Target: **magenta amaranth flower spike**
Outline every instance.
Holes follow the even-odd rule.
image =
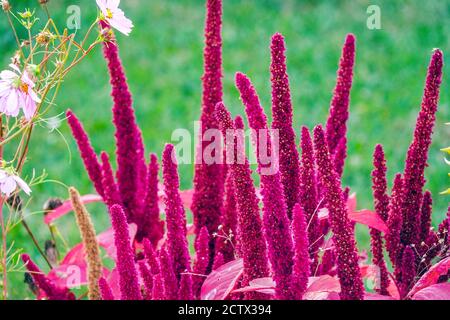
[[[29,273],[33,278],[38,287],[45,293],[49,300],[75,300],[75,295],[71,292],[70,292],[68,288],[61,288],[52,283],[52,281],[46,277],[34,262],[33,262],[28,254],[22,254],[21,258],[25,265]]]
[[[222,0],[208,0],[205,28],[204,69],[202,80],[203,87],[202,98],[201,127],[201,132],[202,136],[208,129],[218,129],[218,123],[214,116],[215,105],[222,100],[222,41],[221,37],[222,21]],[[191,208],[194,216],[194,223],[197,237],[203,225],[207,227],[210,234],[216,232],[220,222],[224,183],[223,164],[209,164],[203,163],[203,151],[210,142],[204,141],[197,147],[197,159],[202,162],[195,165],[194,184],[194,191]],[[212,264],[214,249],[214,241],[210,241],[211,256],[210,263]]]
[[[144,148],[142,144],[141,132],[137,126],[134,111],[132,105],[132,97],[128,87],[127,81],[119,55],[118,46],[116,42],[105,42],[103,48],[104,56],[108,63],[108,67],[110,75],[110,81],[112,88],[112,95],[114,103],[113,108],[113,121],[116,128],[115,136],[117,147],[117,172],[118,186],[122,199],[125,211],[129,222],[134,222],[134,215],[139,215],[145,195],[145,186],[146,176],[141,176],[143,167],[145,167],[145,156],[143,153]]]
[[[416,274],[416,257],[413,249],[408,245],[404,250],[402,255],[401,274],[401,282],[399,287],[401,298],[405,298],[412,287],[413,286]]]
[[[177,277],[179,279],[180,274],[190,270],[190,258],[188,249],[188,245],[186,237],[187,232],[186,227],[186,219],[183,204],[179,192],[179,179],[176,158],[175,160],[174,146],[170,144],[167,144],[164,149],[162,158],[163,168],[164,188],[165,196],[164,198],[166,210],[167,238],[168,251],[170,255],[174,260],[174,270]]]
[[[181,274],[180,283],[180,287],[178,295],[179,300],[192,300],[194,299],[192,287],[192,278],[191,274],[183,273],[185,274]]]
[[[150,267],[150,269],[153,275],[160,273],[160,268],[157,256],[153,248],[153,247],[152,243],[147,239],[143,239],[144,254]]]
[[[123,208],[119,205],[113,205],[110,209],[110,213],[112,224],[114,231],[114,240],[117,252],[117,267],[119,275],[119,284],[121,295],[121,300],[142,300],[142,297],[139,284],[138,275],[135,264],[134,254],[132,249],[127,221]]]
[[[337,74],[337,78],[333,96],[330,107],[329,116],[326,126],[327,141],[330,154],[334,155],[337,147],[341,139],[346,136],[347,128],[346,124],[349,116],[349,105],[350,93],[352,85],[353,75],[353,69],[355,57],[355,38],[353,34],[348,34],[345,41]]]
[[[337,271],[341,286],[340,296],[342,300],[360,300],[364,298],[364,290],[360,270],[358,263],[358,255],[356,249],[355,242],[349,220],[347,216],[347,211],[339,180],[332,165],[325,138],[325,134],[321,125],[317,125],[314,130],[314,138],[315,156],[324,193],[325,198],[329,212],[329,218],[333,235],[333,240],[336,248],[337,260]]]
[[[374,170],[372,172],[372,186],[375,212],[383,221],[387,221],[389,208],[389,198],[387,194],[386,166],[386,162],[382,146],[379,143],[375,148],[373,159]],[[371,246],[373,257],[373,261],[374,265],[378,266],[380,274],[380,284],[379,293],[383,295],[388,295],[389,277],[386,265],[384,260],[383,247],[383,242],[381,232],[372,228],[370,229],[371,241]]]
[[[269,270],[267,260],[266,245],[263,233],[256,192],[251,176],[251,172],[247,159],[244,164],[240,164],[235,161],[229,167],[233,174],[235,187],[239,191],[236,195],[236,200],[238,211],[238,237],[244,265],[244,277],[242,285],[246,286],[250,281],[254,279],[268,276]],[[233,122],[229,113],[223,103],[218,103],[216,107],[216,116],[219,122],[221,131],[226,137],[226,131],[244,128],[241,116],[236,118],[236,127]],[[265,296],[254,292],[246,295],[249,298],[262,298]]]
[[[345,136],[340,139],[340,140],[337,146],[333,157],[333,161],[335,170],[339,178],[342,178],[343,173],[345,164],[345,162],[347,155],[347,140]]]
[[[98,282],[101,294],[102,300],[115,300],[115,298],[112,292],[112,290],[108,283],[104,277],[101,277]]]
[[[276,294],[277,298],[284,299],[292,298],[290,288],[293,260],[293,251],[292,236],[290,232],[290,222],[287,214],[287,210],[285,200],[283,196],[283,190],[279,171],[271,174],[266,174],[262,171],[266,165],[261,159],[260,146],[258,142],[261,139],[260,134],[265,134],[267,154],[271,154],[272,148],[268,129],[266,116],[261,106],[256,92],[249,79],[244,74],[236,73],[236,84],[240,92],[249,122],[251,128],[255,131],[254,142],[256,148],[258,167],[261,179],[261,190],[263,206],[263,220],[265,236],[268,246],[269,259],[271,263],[273,273],[273,277],[276,284]]]
[[[198,296],[201,286],[205,279],[204,274],[205,276],[208,268],[210,254],[209,249],[210,236],[205,225],[200,231],[195,243],[195,248],[196,256],[193,269],[194,274],[196,275],[193,280],[193,293]]]
[[[163,246],[160,251],[160,267],[163,283],[164,291],[164,295],[166,300],[178,300],[178,281],[176,276],[174,272],[173,264],[174,262],[172,258],[167,251]]]
[[[292,210],[294,206],[298,201],[300,178],[300,167],[299,156],[295,140],[295,133],[293,129],[292,111],[292,107],[289,84],[289,80],[287,72],[284,39],[281,34],[277,33],[272,37],[271,46],[271,63],[272,101],[272,113],[273,118],[272,129],[279,129],[279,152],[281,180],[286,201],[288,216],[292,217]]]
[[[309,250],[310,257],[313,261],[311,269],[313,276],[318,264],[318,254],[319,248],[323,240],[321,242],[322,234],[320,228],[317,214],[318,210],[317,187],[315,163],[313,147],[310,133],[308,128],[304,126],[301,130],[301,147],[302,151],[301,160],[300,187],[299,202],[306,216],[309,242],[310,245]]]
[[[214,262],[212,268],[212,270],[215,270],[221,266],[225,263],[224,257],[222,253],[223,252],[219,252],[215,255]]]
[[[231,261],[235,259],[235,252],[237,228],[237,212],[235,191],[232,173],[228,172],[225,184],[225,195],[224,204],[222,209],[221,228],[219,228],[218,235],[216,242],[216,257],[219,253],[223,258],[222,264]]]
[[[426,242],[430,234],[431,225],[432,209],[432,197],[431,192],[427,190],[424,194],[423,199],[421,211],[421,228],[420,226],[421,236],[420,238],[421,242]]]
[[[431,142],[431,140],[439,96],[439,90],[442,78],[443,56],[442,52],[436,49],[433,53],[428,69],[427,77],[422,102],[421,109],[418,116],[414,133],[414,139],[408,150],[403,178],[404,182],[403,226],[401,236],[402,243],[405,245],[417,244],[420,236],[420,208],[422,201],[422,190],[425,183],[424,174],[424,170],[427,164],[428,152]]]
[[[103,197],[104,193],[103,194],[102,178],[101,167],[97,157],[91,144],[89,138],[84,129],[81,123],[72,111],[68,110],[66,113],[66,116],[73,135],[77,143],[82,159],[87,171],[90,178],[93,183],[97,193]]]
[[[158,273],[154,275],[153,279],[153,283],[152,300],[164,300],[165,296],[164,295],[164,290],[162,277],[161,273]]]
[[[389,254],[390,259],[395,268],[400,268],[401,258],[402,245],[400,239],[401,230],[403,222],[402,210],[403,196],[403,180],[401,174],[397,173],[395,177],[392,190],[389,207],[389,214],[387,222],[388,231],[386,235],[386,248]]]
[[[144,287],[144,299],[147,300],[151,300],[151,297],[153,289],[153,276],[145,261],[141,259],[138,263],[140,273]]]
[[[292,232],[294,239],[294,251],[295,253],[291,287],[293,298],[297,300],[302,300],[304,294],[307,288],[308,282],[308,278],[310,274],[309,252],[308,251],[309,245],[307,229],[307,224],[305,212],[302,209],[300,204],[297,204],[294,208],[293,213],[292,228]]]
[[[329,275],[334,276],[336,272],[332,272],[333,268],[335,267],[336,261],[336,256],[335,249],[329,248],[324,252],[322,256],[321,263],[318,267],[318,269],[315,273],[316,276],[325,275]]]
[[[147,181],[147,188],[141,224],[142,226],[142,232],[137,235],[138,240],[142,239],[142,237],[148,238],[155,247],[160,239],[161,240],[164,234],[164,222],[160,220],[159,198],[158,193],[158,174],[159,170],[158,159],[155,154],[150,154],[150,162],[148,166]]]
[[[108,155],[104,151],[101,154],[101,159],[102,163],[101,167],[102,173],[102,182],[104,194],[104,198],[107,205],[110,207],[115,204],[119,204],[122,205],[122,201],[118,190],[113,171],[111,167]]]

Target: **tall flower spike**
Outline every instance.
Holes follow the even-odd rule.
[[[162,247],[160,251],[160,266],[163,284],[164,292],[164,296],[166,300],[178,300],[178,281],[173,269],[173,260],[171,255],[167,252],[166,248]]]
[[[124,209],[127,215],[129,222],[134,222],[133,217],[139,214],[142,207],[142,202],[145,196],[146,180],[146,175],[142,176],[142,168],[145,167],[145,156],[143,153],[144,148],[142,142],[141,132],[137,126],[134,111],[132,105],[132,98],[128,86],[127,81],[119,55],[118,46],[116,42],[105,42],[103,48],[104,56],[108,63],[108,67],[110,75],[110,81],[112,88],[112,97],[114,102],[113,109],[113,121],[116,128],[115,134],[117,149],[117,159],[118,167],[117,172],[118,186],[122,198]]]
[[[213,265],[212,270],[215,270],[221,266],[225,263],[224,257],[222,253],[223,252],[218,252],[215,256],[214,262]]]
[[[295,140],[295,133],[293,129],[293,114],[286,63],[285,48],[284,38],[281,34],[277,33],[272,37],[271,46],[271,63],[272,101],[272,110],[273,118],[272,129],[279,129],[279,152],[281,180],[283,187],[286,203],[288,216],[292,217],[292,210],[294,206],[298,201],[300,178],[300,164],[299,156]]]
[[[117,186],[114,176],[113,170],[112,170],[108,155],[104,151],[101,154],[101,159],[102,163],[101,167],[102,173],[102,182],[104,193],[104,197],[106,204],[110,207],[115,204],[119,204],[122,205],[121,197],[119,192]]]
[[[315,164],[313,147],[310,133],[308,128],[304,126],[301,130],[301,150],[302,148],[301,164],[300,187],[299,202],[306,216],[309,242],[310,245],[309,250],[310,257],[313,262],[311,266],[312,276],[318,265],[318,254],[322,236],[317,213],[318,213],[317,186]]]
[[[347,128],[346,124],[349,116],[349,105],[350,93],[352,85],[353,75],[353,70],[355,58],[355,38],[353,34],[348,34],[346,37],[340,60],[334,92],[330,107],[329,115],[326,126],[327,141],[330,154],[334,155],[339,143],[342,138],[346,137]]]
[[[112,290],[108,283],[104,277],[101,277],[98,282],[98,287],[99,285],[102,300],[115,300]]]
[[[181,275],[180,282],[180,287],[178,295],[180,301],[181,300],[192,300],[194,299],[192,289],[192,278],[191,274],[186,273]]]
[[[386,162],[382,146],[379,143],[375,148],[373,159],[374,170],[372,172],[372,186],[374,202],[375,212],[383,221],[387,221],[389,206],[389,198],[387,194],[386,166]],[[370,229],[371,241],[371,246],[373,257],[373,261],[374,265],[378,266],[380,274],[380,284],[379,293],[383,295],[388,295],[389,277],[386,265],[384,260],[383,247],[383,241],[381,232],[372,228]]]
[[[68,110],[66,113],[67,120],[71,129],[73,135],[76,141],[84,164],[88,173],[90,179],[93,183],[96,190],[99,195],[103,197],[104,196],[102,182],[102,178],[101,167],[97,157],[91,144],[88,136],[83,127],[81,123],[72,111]]]
[[[45,293],[49,300],[75,300],[75,295],[66,288],[60,288],[53,284],[51,280],[47,278],[37,266],[31,259],[28,254],[22,254],[21,258],[36,284]]]
[[[293,260],[293,251],[292,236],[290,230],[290,223],[287,212],[280,175],[278,171],[271,174],[267,174],[262,171],[267,166],[262,159],[259,141],[266,141],[266,151],[262,156],[269,155],[273,152],[271,144],[271,138],[268,129],[266,116],[261,106],[256,92],[249,79],[244,74],[236,73],[236,84],[240,92],[241,96],[248,118],[250,126],[256,134],[253,138],[256,149],[257,158],[261,181],[261,188],[263,207],[263,220],[265,237],[268,245],[268,253],[274,275],[273,276],[276,286],[276,296],[280,299],[288,299],[292,298],[290,288]],[[273,166],[273,163],[268,163],[269,166]],[[262,134],[266,135],[263,139]]]
[[[317,125],[314,130],[314,138],[315,156],[318,169],[320,173],[321,183],[325,191],[325,198],[329,212],[329,217],[333,234],[333,240],[336,247],[337,259],[337,271],[341,286],[340,296],[342,300],[361,300],[364,296],[364,289],[358,262],[358,256],[355,246],[355,242],[349,220],[347,216],[347,212],[339,180],[333,168],[325,139],[325,134],[321,125]]]
[[[439,96],[439,90],[442,78],[443,58],[442,50],[436,49],[433,53],[428,69],[427,77],[422,102],[421,109],[418,116],[414,133],[414,138],[412,143],[409,148],[405,164],[404,179],[404,190],[403,216],[404,220],[401,238],[403,245],[418,244],[420,233],[420,208],[422,201],[422,190],[425,183],[424,174],[424,170],[427,165],[428,152],[431,142],[431,140]]]
[[[180,274],[190,270],[190,258],[188,249],[188,245],[186,237],[186,219],[183,204],[179,192],[179,179],[176,159],[173,145],[167,144],[164,149],[162,158],[163,168],[164,188],[165,196],[164,198],[166,210],[167,238],[168,251],[170,255],[174,260],[174,270],[177,277],[179,280]]]
[[[144,253],[146,260],[147,258],[147,263],[149,264],[151,272],[154,275],[160,273],[160,268],[157,256],[150,241],[148,239],[144,239],[143,241]]]
[[[202,285],[205,279],[204,275],[206,275],[207,270],[209,262],[210,253],[209,252],[209,248],[210,236],[205,225],[200,231],[195,244],[196,258],[194,264],[193,271],[196,276],[193,280],[193,291],[194,295],[198,296],[200,292],[201,285]]]
[[[415,264],[416,257],[413,249],[409,246],[407,246],[404,251],[402,255],[401,277],[400,290],[400,294],[402,298],[405,298],[412,287],[413,286],[416,274],[416,262]]]
[[[132,249],[127,221],[123,208],[119,205],[113,205],[110,209],[110,213],[114,235],[114,240],[117,252],[117,267],[119,275],[119,284],[121,295],[121,300],[142,300],[142,296],[138,279],[138,274],[136,269],[133,250]]]
[[[102,275],[103,267],[99,246],[97,241],[96,234],[91,218],[83,203],[80,198],[80,195],[74,187],[69,188],[70,198],[76,217],[77,224],[80,231],[83,244],[87,259],[88,271],[88,295],[90,300],[99,300],[101,297],[98,282]]]
[[[240,191],[236,195],[236,200],[238,211],[238,233],[239,245],[242,255],[244,267],[244,277],[242,285],[246,286],[250,281],[254,279],[268,276],[269,272],[267,261],[266,243],[263,234],[262,225],[259,211],[258,200],[253,182],[251,176],[251,172],[247,159],[244,164],[240,164],[236,161],[229,165],[234,179],[235,188]],[[223,103],[218,103],[216,107],[216,116],[220,124],[220,128],[225,137],[228,129],[235,133],[235,129],[240,129],[244,128],[241,116],[236,118],[236,127],[233,123],[230,114]],[[250,293],[245,296],[248,298],[264,298],[264,295],[256,293]],[[232,145],[236,142],[227,142],[228,145]]]
[[[421,234],[421,242],[426,242],[430,234],[432,214],[432,197],[431,192],[427,190],[424,194],[421,211],[421,228],[420,226]]]
[[[218,129],[218,123],[214,116],[215,105],[222,100],[222,41],[221,37],[222,23],[222,0],[208,0],[206,5],[207,9],[205,28],[204,69],[204,73],[202,79],[203,90],[202,94],[201,131],[202,136],[209,129]],[[210,234],[216,232],[220,222],[224,183],[225,178],[223,174],[223,165],[219,164],[207,164],[203,163],[203,151],[210,142],[202,140],[201,144],[197,148],[197,160],[198,164],[195,165],[194,184],[194,191],[191,208],[194,218],[195,230],[197,237],[203,225],[207,227]],[[211,255],[210,265],[212,263],[214,248],[214,242],[212,239],[210,243]]]
[[[401,174],[397,173],[395,177],[393,185],[391,198],[389,206],[389,214],[387,222],[388,231],[386,235],[386,248],[389,254],[390,259],[392,263],[396,268],[400,268],[401,258],[401,253],[402,247],[400,239],[400,235],[403,222],[402,210],[403,192],[403,180]]]
[[[343,173],[345,164],[345,162],[347,155],[347,140],[345,136],[340,139],[340,140],[337,146],[335,153],[333,157],[333,161],[335,170],[339,178],[342,178]]]
[[[218,232],[222,235],[218,236],[216,242],[217,253],[222,255],[223,262],[227,262],[231,261],[235,259],[235,252],[237,228],[237,212],[235,190],[233,179],[233,177],[229,169],[225,183],[225,196],[223,208],[222,210],[221,225],[222,226]]]
[[[164,300],[164,292],[162,276],[160,273],[153,275],[153,283],[152,300]]]
[[[138,241],[144,237],[147,237],[155,247],[162,238],[164,233],[164,222],[160,220],[160,215],[158,189],[158,174],[159,170],[158,159],[155,154],[150,154],[150,162],[148,168],[147,185],[147,189],[142,219],[141,224],[142,230],[138,237]]]
[[[292,232],[294,239],[294,251],[295,253],[291,288],[294,299],[298,300],[302,300],[304,294],[307,288],[310,271],[309,258],[309,254],[308,250],[309,246],[306,217],[299,203],[294,208],[293,213],[292,228]]]
[[[139,269],[141,277],[143,281],[145,291],[144,298],[146,300],[151,300],[151,297],[153,289],[153,276],[145,261],[141,259],[138,263],[139,265]]]

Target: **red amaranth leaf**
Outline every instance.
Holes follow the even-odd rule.
[[[312,297],[316,294],[320,292],[340,292],[341,288],[340,287],[339,279],[337,277],[333,277],[329,275],[323,275],[318,277],[309,277],[308,287],[305,293],[305,299],[310,299],[307,297]]]
[[[200,299],[203,300],[225,300],[230,293],[232,292],[243,273],[243,259],[238,259],[227,263],[223,265],[209,274],[202,286],[201,290]]]
[[[436,284],[440,276],[448,273],[450,269],[450,257],[448,257],[431,267],[429,271],[424,274],[416,283],[410,291],[408,295],[411,296],[415,295],[418,292],[425,288]]]
[[[377,213],[366,209],[365,209],[357,211],[351,212],[348,213],[348,218],[352,221],[362,224],[382,232],[386,233],[388,230],[386,225],[383,220],[379,217]]]
[[[273,296],[275,295],[275,290],[276,284],[271,277],[263,277],[265,278],[261,278],[255,279],[249,282],[249,286],[243,287],[245,288],[240,288],[232,291],[232,293],[256,292],[262,293]]]
[[[450,300],[450,283],[438,283],[440,284],[435,284],[427,287],[417,292],[412,298],[414,300]]]
[[[48,213],[48,214],[44,216],[44,223],[49,224],[53,222],[57,219],[65,215],[73,210],[72,205],[70,200],[66,200],[62,205]],[[103,201],[101,196],[94,194],[87,194],[89,195],[85,195],[81,196],[81,201],[85,204],[96,202],[100,202]]]

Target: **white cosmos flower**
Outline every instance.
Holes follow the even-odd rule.
[[[30,120],[36,111],[37,103],[40,103],[40,100],[33,89],[36,86],[29,76],[27,71],[22,72],[16,65],[10,64],[11,70],[5,70],[0,73],[0,112],[5,114],[8,116],[17,117],[19,113],[20,109],[22,109],[26,119]]]
[[[96,2],[101,11],[104,20],[108,22],[110,26],[116,29],[120,32],[128,36],[131,31],[133,27],[132,21],[125,17],[124,12],[119,8],[120,0],[96,0]]]
[[[25,181],[20,178],[20,177],[9,172],[9,170],[0,169],[0,192],[9,197],[17,188],[17,187],[21,188],[28,196],[31,192],[30,188]]]

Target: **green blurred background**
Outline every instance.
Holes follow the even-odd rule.
[[[287,45],[288,68],[295,114],[294,121],[297,133],[301,125],[313,126],[326,120],[342,44],[347,33],[355,33],[357,40],[357,53],[349,125],[349,152],[343,183],[357,192],[359,208],[372,208],[370,173],[372,169],[372,154],[375,144],[382,143],[386,151],[389,181],[402,169],[420,105],[427,65],[432,49],[438,47],[444,51],[447,64],[450,45],[450,0],[369,1],[224,0],[223,52],[224,66],[224,99],[234,114],[244,113],[233,81],[236,70],[248,74],[254,82],[266,111],[270,115],[269,41],[272,34],[280,31],[285,37]],[[118,34],[122,57],[134,98],[137,120],[143,131],[147,152],[161,153],[165,143],[170,142],[172,130],[183,127],[193,132],[193,123],[200,115],[204,8],[204,0],[123,0],[121,6],[136,25],[129,38]],[[114,158],[114,129],[111,123],[111,99],[107,73],[101,50],[97,49],[66,78],[52,115],[56,116],[71,107],[83,122],[97,153],[104,149]],[[48,171],[48,177],[77,187],[83,193],[94,192],[66,123],[62,122],[60,129],[68,141],[69,150],[60,135],[42,126],[34,132],[25,173]],[[438,194],[450,184],[440,148],[448,144],[450,130],[443,125],[450,120],[448,77],[445,69],[433,144],[430,150],[429,166],[426,171],[427,185],[434,197],[433,221],[435,225],[444,217],[449,198]],[[50,0],[49,10],[59,26],[65,27],[68,5],[80,5],[82,22],[80,34],[84,34],[96,15],[95,1]],[[47,198],[56,196],[67,198],[67,191],[58,184],[47,183],[36,187],[28,209],[30,213],[40,209]],[[2,14],[0,26],[1,69],[5,68],[15,49],[14,38]],[[41,266],[45,265],[19,225],[10,235],[9,241],[31,253]],[[58,221],[58,227],[71,244],[80,240],[72,216]],[[381,8],[381,30],[369,30],[366,25],[367,8],[372,3]],[[10,294],[12,298],[32,297],[22,283],[23,274],[11,274]],[[50,237],[39,213],[28,217],[31,227],[41,243]],[[107,229],[108,221],[105,208],[100,205],[89,205],[98,232]],[[193,168],[189,165],[180,165],[182,189],[192,187]],[[15,11],[37,7],[38,0],[10,0]],[[368,233],[365,227],[357,227],[358,241],[361,247],[368,249]]]

